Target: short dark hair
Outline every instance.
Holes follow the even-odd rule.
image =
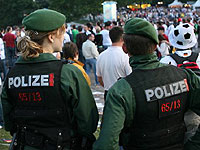
[[[153,53],[155,49],[156,44],[155,43],[155,42],[150,39],[143,36],[130,34],[124,34],[123,39],[124,39],[124,43],[128,51],[131,55],[144,55]]]
[[[62,51],[63,49],[63,55],[65,59],[71,58],[72,59],[73,59],[77,56],[75,55],[78,54],[78,49],[75,43],[71,42],[66,42],[64,45]]]
[[[87,23],[86,24],[86,25],[88,28],[93,29],[93,27],[91,23],[89,22]]]
[[[76,25],[74,23],[72,26],[72,29],[76,29]]]
[[[78,26],[77,30],[80,32],[82,31],[83,27],[82,26]]]
[[[159,34],[158,37],[159,41],[162,41],[167,39],[163,36],[163,35]]]
[[[7,26],[6,31],[7,32],[8,32],[13,28],[11,26]]]
[[[111,26],[111,21],[107,21],[106,23],[105,21],[105,27]]]
[[[95,35],[91,33],[87,35],[87,39],[88,39],[93,35]]]
[[[157,28],[158,32],[160,30],[164,31],[165,30],[163,26],[161,26]]]
[[[116,26],[117,26],[117,22],[115,21],[113,21],[112,24]]]
[[[122,27],[118,26],[113,27],[109,32],[109,35],[112,42],[113,43],[118,42],[122,36],[123,35],[123,31]]]

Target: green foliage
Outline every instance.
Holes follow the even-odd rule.
[[[3,129],[0,129],[0,146],[0,150],[8,150],[8,145],[6,144],[9,144],[2,141],[1,140],[2,139],[11,139],[12,138],[9,132],[7,132]]]
[[[48,8],[59,11],[60,12],[66,15],[67,21],[67,22],[77,20],[81,17],[90,13],[94,17],[99,14],[103,12],[103,10],[102,3],[107,0],[0,0],[0,7],[1,5],[0,14],[0,27],[5,27],[9,25],[21,25],[21,22],[25,15],[26,15],[35,10],[39,8]],[[150,3],[157,4],[158,1],[163,1],[166,6],[168,4],[174,1],[172,0],[115,0],[117,3],[118,8],[121,7],[125,7],[129,4],[138,3]],[[187,2],[187,0],[179,0],[182,2]]]
[[[92,15],[96,15],[101,12],[102,12],[102,8],[101,3],[104,1],[100,0],[66,0],[49,0],[49,8],[52,9],[56,10],[66,15],[67,19],[67,21],[71,21],[81,17],[89,13],[94,14]]]
[[[0,14],[0,26],[5,27],[9,25],[17,25],[21,24],[21,22],[25,15],[29,14],[29,13],[38,8],[36,4],[36,3],[33,2],[33,0],[0,0],[0,7],[1,5]]]
[[[5,131],[4,129],[0,129],[0,140],[3,139],[11,139],[12,137],[9,132]],[[0,143],[2,143],[1,140]]]

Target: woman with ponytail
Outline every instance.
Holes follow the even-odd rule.
[[[81,148],[91,149],[92,144],[95,140],[93,134],[96,129],[98,121],[98,113],[96,105],[89,86],[88,85],[80,70],[76,67],[70,64],[64,64],[51,54],[54,52],[61,52],[65,30],[65,16],[58,12],[47,9],[41,9],[33,12],[24,18],[22,22],[26,31],[25,36],[18,40],[17,47],[20,53],[19,59],[17,60],[15,65],[9,72],[5,81],[1,97],[3,109],[4,124],[4,128],[12,134],[10,135],[16,135],[18,144],[12,145],[17,149],[34,150],[49,149],[47,150],[72,149],[83,149]],[[85,144],[81,144],[83,140]]]

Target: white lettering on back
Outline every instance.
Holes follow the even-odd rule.
[[[10,89],[12,84],[13,86],[14,81],[13,77],[9,78],[8,79],[8,86]]]
[[[21,81],[20,77],[15,77],[14,80],[14,85],[16,88],[20,86],[21,85]]]
[[[49,75],[41,75],[41,86],[49,86]]]
[[[32,86],[40,86],[40,83],[37,83],[40,78],[40,75],[34,75],[33,74],[32,79],[34,79],[32,83]]]
[[[152,89],[147,89],[149,90],[145,90],[145,94],[146,94],[147,101],[150,101],[151,99],[152,96],[153,98],[154,92]]]
[[[25,78],[26,77],[22,76],[22,87],[27,87],[28,85],[29,84],[25,83]]]

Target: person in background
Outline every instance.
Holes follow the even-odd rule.
[[[130,64],[133,70],[131,74],[126,77],[119,80],[109,89],[106,99],[103,122],[99,137],[93,146],[93,150],[119,150],[119,145],[122,145],[124,150],[132,150],[136,149],[145,150],[200,150],[200,129],[197,130],[195,135],[192,137],[184,144],[185,127],[184,119],[184,115],[187,110],[190,109],[200,115],[200,103],[199,99],[200,95],[200,79],[190,70],[186,70],[170,65],[160,63],[157,58],[154,52],[159,42],[156,31],[150,22],[143,20],[145,19],[135,18],[127,21],[124,28],[124,50],[127,51],[130,57]]]
[[[1,96],[5,129],[5,130],[10,132],[16,139],[15,144],[11,145],[10,149],[39,150],[58,150],[64,149],[71,150],[86,149],[91,150],[92,143],[96,140],[93,134],[96,130],[98,122],[98,112],[91,90],[81,72],[78,68],[70,64],[65,64],[52,55],[53,52],[61,52],[64,38],[66,17],[62,14],[56,11],[48,9],[39,9],[30,14],[23,19],[22,23],[25,27],[26,32],[24,37],[19,40],[17,46],[21,53],[21,54],[14,67],[10,70],[4,83],[4,84]]]
[[[159,34],[158,36],[159,42],[158,46],[157,44],[157,49],[160,53],[161,57],[158,59],[162,59],[161,58],[166,56],[169,55],[170,45],[168,41],[166,40],[164,36]]]
[[[84,32],[83,34],[83,27],[82,26],[78,26],[78,30],[79,32],[76,37],[76,44],[78,48],[79,54],[79,61],[83,63],[84,65],[85,63],[85,59],[82,52],[82,47],[83,43],[87,40],[87,36]]]
[[[199,53],[194,52],[192,51],[192,47],[194,47],[197,42],[197,40],[194,32],[194,28],[191,24],[187,23],[184,23],[179,25],[170,33],[169,38],[169,40],[172,46],[176,48],[176,52],[175,53],[165,57],[161,59],[161,63],[171,64],[172,65],[183,68],[191,69],[196,75],[200,76],[200,58]],[[190,137],[194,135],[200,123],[200,117],[194,112],[190,110],[189,111],[185,113],[185,121],[187,129],[187,131],[185,135],[185,141],[187,141]]]
[[[95,80],[95,84],[97,85],[99,84],[96,73],[96,62],[97,58],[99,55],[98,50],[97,52],[97,48],[96,46],[93,42],[95,38],[96,37],[92,34],[89,34],[88,37],[87,41],[83,43],[82,48],[83,55],[85,58],[85,66],[86,64],[85,68],[87,69],[85,69],[87,74],[89,75],[92,68],[94,74]]]
[[[112,22],[109,21],[105,22],[105,24],[104,29],[99,33],[102,34],[103,38],[103,45],[105,51],[109,46],[113,45],[112,44],[111,40],[109,36],[109,31],[112,27],[111,28],[111,23]]]
[[[76,28],[76,25],[74,23],[72,26],[72,32],[73,42],[76,43],[76,37],[79,32],[78,31]]]
[[[1,63],[1,80],[4,81],[7,74],[7,69],[5,55],[5,51],[4,44],[2,38],[3,38],[0,34],[0,57],[1,61],[0,59]]]
[[[64,44],[71,41],[70,36],[67,32],[67,31],[64,33],[64,39],[63,44]],[[67,28],[65,29],[67,30]]]
[[[3,37],[3,41],[5,42],[6,48],[6,56],[8,59],[8,65],[9,69],[14,66],[14,62],[15,64],[14,59],[15,59],[14,57],[16,56],[15,51],[15,45],[16,47],[15,43],[16,39],[16,35],[11,33],[12,31],[12,27],[8,26],[6,30],[6,33]]]
[[[104,51],[103,45],[102,41],[103,43],[103,37],[101,33],[99,32],[101,32],[101,28],[98,26],[96,26],[96,33],[94,42],[97,47],[99,53],[102,53],[100,52]]]
[[[121,27],[117,26],[115,27],[114,27],[110,30],[109,35],[112,42],[112,46],[108,47],[108,49],[107,50],[102,52],[97,59],[97,66],[96,64],[97,70],[97,75],[99,83],[104,87],[105,92],[104,96],[104,100],[106,100],[106,96],[109,89],[119,78],[121,78],[125,77],[130,74],[132,70],[129,64],[129,56],[126,54],[124,52],[122,48],[123,44],[124,44],[123,37],[123,30]]]
[[[5,58],[4,45],[2,38],[3,38],[3,37],[0,33],[0,86],[2,86],[2,82],[4,79],[6,74],[5,73],[4,63],[5,61],[4,62]],[[3,125],[3,117],[1,103],[1,99],[0,102],[0,129],[2,129]]]
[[[68,63],[72,64],[78,68],[82,73],[86,80],[89,86],[91,85],[91,82],[89,77],[83,68],[84,64],[79,61],[78,62],[79,54],[78,49],[76,45],[77,44],[75,44],[72,42],[68,42],[66,43],[65,43],[62,50],[63,50],[63,52],[64,62],[65,60],[67,64]]]
[[[3,37],[5,35],[5,31],[4,28],[1,28],[0,32],[0,36]]]
[[[165,28],[161,26],[157,28],[158,32],[158,35],[162,35],[165,39],[165,40],[169,41],[168,37],[165,33]]]
[[[86,25],[88,28],[88,30],[90,33],[95,35],[96,33],[96,29],[94,28],[92,23],[91,22],[87,22],[89,23],[86,23]]]

